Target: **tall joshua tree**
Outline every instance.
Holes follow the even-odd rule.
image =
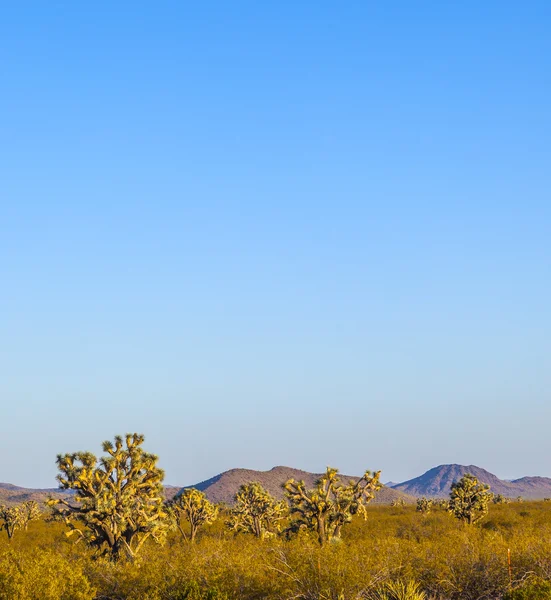
[[[488,510],[488,506],[493,496],[488,485],[480,483],[474,475],[466,473],[460,480],[452,484],[451,488],[448,512],[464,523],[471,525],[477,522],[487,514]]]
[[[186,540],[187,538],[181,523],[182,519],[186,520],[190,526],[190,541],[194,543],[199,528],[206,524],[211,524],[216,518],[218,514],[218,508],[208,500],[204,493],[194,488],[189,488],[168,504],[169,509],[179,531]]]
[[[316,481],[314,490],[307,490],[304,481],[289,480],[283,485],[291,508],[291,513],[295,518],[288,530],[296,532],[302,529],[307,529],[315,532],[321,546],[325,545],[327,541],[340,538],[342,527],[351,521],[353,516],[359,514],[366,518],[366,506],[374,497],[374,493],[380,489],[381,485],[379,481],[380,471],[373,473],[366,471],[362,478],[356,481],[350,479],[345,485],[341,482],[337,469],[328,467],[325,473]]]
[[[258,483],[254,482],[241,485],[235,497],[235,505],[230,514],[229,527],[237,531],[253,534],[258,538],[263,539],[271,536],[280,530],[280,521],[285,517],[287,510],[285,501],[278,502]]]
[[[157,467],[158,457],[143,450],[144,435],[135,433],[126,435],[124,439],[120,436],[114,437],[114,443],[105,440],[102,447],[106,455],[98,459],[91,452],[79,452],[57,456],[57,465],[60,473],[57,477],[62,489],[74,490],[75,494],[71,500],[51,499],[47,502],[54,509],[54,516],[64,519],[70,530],[69,535],[74,534],[84,539],[95,548],[102,549],[115,559],[123,554],[130,558],[134,557],[149,537],[162,542],[169,526],[163,499],[162,481],[165,473]]]

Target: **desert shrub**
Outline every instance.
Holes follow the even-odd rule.
[[[499,600],[510,591],[507,552],[511,550],[512,600],[520,600],[546,590],[544,582],[551,580],[551,503],[528,502],[491,505],[488,521],[480,526],[466,527],[442,510],[434,510],[428,515],[417,513],[414,504],[400,509],[370,503],[368,520],[355,519],[344,529],[341,540],[321,547],[314,536],[307,532],[291,539],[275,536],[262,541],[251,535],[235,534],[226,528],[222,518],[206,528],[199,544],[182,544],[178,531],[170,532],[163,547],[148,539],[134,561],[94,558],[94,550],[65,537],[63,523],[49,523],[42,519],[30,523],[28,533],[14,536],[10,543],[5,535],[0,535],[0,600],[92,600],[291,600],[378,600],[393,582],[418,582],[419,590],[432,600]],[[519,512],[528,510],[529,516],[521,517]]]
[[[541,582],[534,582],[526,584],[523,586],[509,592],[504,596],[504,600],[548,600],[551,596],[551,582],[547,581]]]
[[[92,600],[95,596],[95,592],[84,575],[80,563],[73,561],[69,561],[55,552],[47,551],[40,551],[34,554],[23,554],[11,551],[0,555],[0,600]]]
[[[425,592],[421,590],[420,586],[415,582],[398,580],[400,581],[391,581],[382,586],[376,595],[377,600],[425,600],[426,596]]]
[[[89,564],[89,577],[98,590],[101,599],[126,600],[178,600],[186,598],[193,600],[221,600],[237,598],[269,598],[275,582],[261,561],[272,541],[266,541],[263,545],[254,537],[229,535],[219,538],[204,536],[200,545],[181,545],[178,541],[170,540],[164,549],[150,543],[139,558],[132,562],[94,561]]]

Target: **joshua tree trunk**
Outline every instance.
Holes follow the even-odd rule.
[[[327,540],[326,530],[325,523],[325,519],[322,517],[318,517],[317,522],[317,530],[319,545],[324,546]]]

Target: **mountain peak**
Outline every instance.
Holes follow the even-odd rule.
[[[316,480],[322,475],[280,465],[266,471],[259,471],[247,469],[233,469],[219,474],[209,479],[192,486],[186,487],[192,487],[204,492],[211,501],[216,503],[221,502],[227,504],[232,504],[236,493],[241,485],[245,483],[258,482],[271,494],[278,499],[284,496],[282,486],[288,479],[303,480],[308,488],[313,488]],[[375,496],[373,503],[389,503],[393,500],[402,500],[412,502],[413,498],[388,487],[383,487]],[[342,475],[342,479],[346,481],[350,476]]]
[[[445,464],[432,468],[419,477],[394,485],[393,489],[415,496],[442,497],[448,497],[452,484],[460,479],[467,473],[474,475],[480,482],[489,485],[492,492],[509,497],[542,498],[551,495],[551,479],[543,477],[526,477],[511,482],[499,479],[497,476],[482,468],[474,465]]]

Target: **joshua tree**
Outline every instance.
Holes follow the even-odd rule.
[[[38,519],[41,514],[37,501],[32,500],[22,503],[19,507],[21,522],[21,526],[27,531],[29,521]]]
[[[374,492],[382,488],[379,482],[380,470],[373,474],[368,470],[359,481],[350,480],[346,485],[342,484],[338,475],[338,470],[328,467],[325,473],[316,481],[314,490],[307,490],[304,481],[295,482],[292,478],[283,485],[291,507],[291,512],[296,518],[291,524],[289,531],[294,532],[304,529],[315,531],[319,542],[322,546],[329,540],[340,538],[342,526],[352,521],[353,515],[360,514],[366,518],[366,505],[374,498]]]
[[[8,507],[0,504],[0,530],[5,529],[10,542],[15,532],[19,529],[23,529],[27,530],[28,523],[40,516],[40,511],[36,502],[32,500],[14,506]]]
[[[108,454],[98,459],[88,451],[57,456],[57,463],[60,473],[57,478],[62,489],[75,490],[73,500],[51,499],[47,503],[54,508],[54,517],[63,518],[71,530],[68,535],[74,534],[88,541],[93,547],[102,548],[114,559],[119,558],[122,550],[130,559],[134,557],[149,536],[158,541],[163,541],[169,525],[163,501],[162,481],[165,473],[157,467],[158,457],[142,450],[144,436],[136,433],[126,435],[124,440],[118,435],[113,442],[107,441],[103,443],[103,451]]]
[[[492,500],[494,504],[508,504],[510,503],[510,499],[500,494],[496,494],[498,495],[494,495]]]
[[[433,500],[425,497],[422,497],[417,499],[417,504],[416,509],[417,511],[422,513],[423,514],[428,514],[431,512],[433,505]]]
[[[277,502],[259,483],[254,482],[241,485],[235,497],[235,505],[230,514],[229,527],[237,531],[253,534],[258,538],[263,539],[273,535],[280,530],[280,521],[286,516],[287,508],[284,501]]]
[[[449,500],[445,499],[437,499],[433,501],[433,506],[434,506],[441,509],[448,510],[449,508]]]
[[[0,528],[5,530],[8,538],[10,542],[16,530],[22,527],[21,511],[19,506],[7,507],[3,505],[0,505]]]
[[[173,517],[177,527],[184,539],[188,539],[181,524],[182,518],[190,523],[190,541],[194,543],[198,529],[205,524],[211,524],[216,518],[218,514],[218,507],[211,503],[203,492],[193,488],[188,488],[181,494],[168,504],[169,509]]]
[[[488,511],[488,505],[493,496],[490,491],[490,486],[478,482],[477,478],[471,474],[467,473],[459,481],[452,484],[448,511],[461,521],[470,525],[475,523],[485,516]]]

